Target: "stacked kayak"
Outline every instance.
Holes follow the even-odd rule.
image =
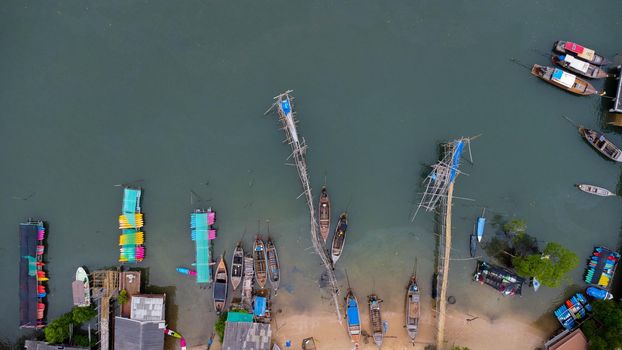
[[[139,262],[143,260],[145,255],[144,246],[144,234],[141,229],[144,224],[140,206],[141,189],[125,187],[123,200],[122,213],[119,217],[119,227],[122,231],[119,237],[120,253],[119,262]]]
[[[590,311],[591,312],[592,308],[585,297],[582,293],[577,293],[565,302],[554,311],[554,314],[565,329],[571,329],[575,327],[578,321],[585,319]]]
[[[620,258],[620,254],[605,247],[596,247],[588,263],[585,276],[585,282],[587,283],[607,290],[609,287],[617,266],[618,261]]]

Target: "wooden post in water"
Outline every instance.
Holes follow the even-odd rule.
[[[275,107],[286,136],[286,140],[291,147],[292,153],[289,158],[293,157],[295,165],[297,169],[303,192],[299,197],[304,195],[310,212],[311,239],[315,251],[320,257],[327,273],[331,290],[332,297],[334,302],[339,323],[341,324],[342,320],[338,295],[339,291],[336,278],[330,258],[327,252],[324,248],[324,244],[320,234],[314,208],[312,191],[309,180],[305,156],[307,146],[304,139],[299,136],[296,127],[297,121],[294,116],[292,97],[290,95],[291,89],[273,98],[277,100],[266,113],[266,114]]]

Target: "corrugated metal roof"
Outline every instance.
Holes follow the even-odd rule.
[[[75,347],[59,345],[50,345],[45,342],[41,341],[37,341],[27,340],[25,342],[25,349],[28,350],[89,350],[89,348],[79,347]]]
[[[165,318],[165,295],[134,295],[131,299],[131,310],[130,317],[132,320],[147,321],[163,321]]]
[[[225,335],[222,348],[224,350],[269,350],[271,342],[271,329],[270,324],[239,322],[226,322]]]
[[[162,350],[164,346],[164,334],[165,322],[144,322],[115,316],[114,350]]]

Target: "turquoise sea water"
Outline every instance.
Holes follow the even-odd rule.
[[[311,253],[307,213],[294,167],[285,165],[289,152],[274,116],[262,116],[278,92],[294,88],[301,132],[309,144],[308,165],[315,190],[327,180],[336,217],[343,209],[350,213],[350,236],[337,269],[343,285],[346,268],[353,288],[364,294],[374,290],[385,299],[385,308],[401,310],[403,291],[416,256],[423,291],[430,291],[434,252],[433,216],[421,213],[412,224],[410,220],[425,167],[437,160],[437,143],[462,136],[483,135],[472,143],[474,164],[462,166],[467,175],[458,177],[455,195],[477,200],[455,202],[453,258],[468,257],[468,235],[482,207],[497,221],[520,216],[528,221],[529,231],[543,243],[556,240],[586,259],[595,245],[617,246],[620,233],[620,200],[591,197],[572,188],[579,181],[616,189],[621,166],[604,159],[582,141],[573,127],[559,116],[564,114],[589,127],[600,128],[607,105],[595,97],[574,97],[536,79],[523,67],[508,62],[513,57],[526,64],[548,64],[546,53],[557,39],[577,40],[611,57],[620,50],[618,31],[622,3],[615,1],[569,1],[538,2],[422,1],[269,2],[163,1],[50,2],[10,1],[0,6],[0,150],[0,233],[0,296],[0,336],[18,337],[17,224],[34,216],[49,222],[47,266],[50,275],[49,320],[70,309],[70,283],[77,265],[94,268],[116,264],[121,189],[116,184],[133,182],[143,187],[147,259],[137,266],[149,268],[149,283],[169,289],[169,320],[193,343],[204,342],[213,320],[210,290],[201,290],[173,269],[191,263],[194,253],[188,230],[189,213],[198,206],[215,208],[219,232],[214,252],[230,254],[241,236],[249,247],[258,227],[276,238],[284,271],[280,298],[293,302],[286,312],[331,306],[316,293],[320,261]],[[471,314],[493,317],[506,313],[518,313],[549,324],[553,322],[549,312],[581,279],[583,265],[572,273],[573,281],[563,288],[524,292],[523,298],[505,298],[489,288],[470,282],[475,262],[458,259],[451,264],[450,293],[459,301],[453,306]],[[608,128],[610,139],[622,145],[619,129]],[[487,239],[499,228],[487,226]]]

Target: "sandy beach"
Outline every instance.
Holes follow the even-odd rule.
[[[446,333],[447,349],[454,345],[466,346],[473,350],[497,349],[501,345],[508,350],[529,350],[539,348],[550,334],[548,330],[536,326],[526,317],[515,315],[494,319],[478,318],[468,322],[464,313],[456,310],[450,310],[447,316]],[[334,315],[324,311],[319,311],[296,315],[287,315],[281,314],[277,316],[277,322],[272,322],[273,340],[285,350],[285,342],[289,340],[292,344],[291,349],[299,349],[302,339],[313,336],[319,349],[354,349],[346,332],[345,319],[343,325],[339,325]],[[421,330],[414,345],[410,342],[403,327],[403,314],[396,312],[383,312],[383,319],[388,321],[390,325],[382,349],[425,349],[426,345],[434,344],[436,320],[431,310],[422,313]],[[367,309],[361,309],[361,318],[364,330],[369,330]],[[361,344],[361,349],[377,349],[372,339]],[[206,349],[205,344],[188,348],[196,350]],[[221,345],[217,340],[211,349],[220,349]]]

